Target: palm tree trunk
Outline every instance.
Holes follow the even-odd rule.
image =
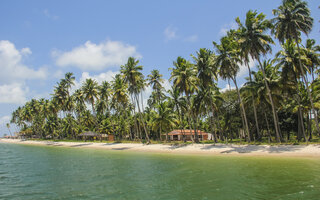
[[[147,131],[145,123],[140,109],[139,100],[137,94],[135,94],[136,102],[137,102],[138,110],[141,122],[143,125],[144,130],[146,135],[147,142],[149,145],[150,141],[149,136]]]
[[[183,126],[183,119],[181,114],[179,113],[181,113],[178,107],[177,108],[178,115],[180,119],[180,126],[179,124],[181,132],[182,133],[183,141],[184,142],[186,142],[186,138],[185,133]]]
[[[259,125],[257,117],[257,114],[256,107],[254,99],[255,99],[254,93],[252,91],[252,102],[254,114],[255,121],[256,125],[257,133],[258,140],[260,140],[260,134]],[[249,77],[251,83],[252,81],[252,77],[250,68],[247,62],[248,72],[249,70]]]
[[[299,80],[296,75],[295,73],[294,73],[296,84],[297,88],[296,86],[297,94],[297,99],[299,108],[298,109],[298,119],[300,122],[300,131],[301,131],[303,136],[305,137],[305,129],[304,125],[303,114],[301,108],[301,101],[299,87]],[[299,129],[298,130],[299,132]],[[300,138],[300,135],[299,136]]]
[[[241,98],[239,89],[237,85],[236,78],[234,77],[232,77],[232,79],[235,85],[238,96],[239,101],[241,109],[242,109],[243,117],[245,124],[245,128],[248,135],[248,142],[252,141],[251,140],[251,139],[249,131],[247,119],[245,110],[242,100],[242,98]]]
[[[194,144],[195,140],[191,131],[192,131],[191,118],[191,116],[188,116],[187,119],[189,124],[190,136],[191,139]]]
[[[306,142],[308,142],[305,132],[304,122],[303,117],[303,112],[301,107],[299,107],[299,113],[301,124],[301,128],[303,136]]]
[[[278,143],[281,143],[281,139],[280,132],[278,127],[279,123],[277,119],[277,115],[274,104],[270,89],[268,84],[266,78],[265,70],[263,69],[262,64],[260,60],[260,58],[256,59],[258,60],[260,68],[263,74],[264,80],[268,95],[270,103],[271,103],[272,110],[274,122],[275,132],[276,130],[276,138]]]
[[[194,122],[193,125],[194,125],[193,128],[195,132],[194,135],[194,141],[192,141],[198,143],[199,141],[198,135],[196,131],[196,123],[195,116],[193,110],[194,109],[190,107],[190,110],[189,108],[191,116],[190,117],[193,121]],[[187,98],[189,106],[191,106],[190,97],[190,95],[188,95]],[[192,132],[190,132],[191,134],[191,136],[193,136]],[[190,127],[190,130],[192,130],[192,127]]]
[[[265,111],[264,113],[265,119],[267,127],[268,137],[269,144],[271,141],[272,143],[272,139],[270,131],[268,119]]]
[[[137,138],[138,139],[141,134],[139,131],[138,126],[136,115],[135,106],[135,102],[133,97],[131,93],[130,98],[131,96],[131,100],[133,104],[133,111],[135,126],[135,131],[136,129],[135,134],[135,138]]]
[[[303,71],[300,55],[300,46],[298,41],[298,37],[296,33],[295,36],[295,40],[297,45],[299,57],[299,65],[301,73],[301,75],[303,79],[304,83],[306,87],[307,92],[309,97],[312,109],[313,114],[315,119],[317,131],[320,136],[320,131],[318,119],[317,112],[316,114],[315,109],[312,96],[310,91],[309,89],[309,85],[306,79],[306,78],[303,73],[304,69]]]
[[[216,119],[215,120],[215,115],[214,108],[212,108],[212,118],[210,118],[210,123],[212,128],[214,129],[213,133],[214,137],[214,141],[216,144],[217,140],[217,133],[215,121]],[[214,124],[213,128],[212,125],[212,124]]]

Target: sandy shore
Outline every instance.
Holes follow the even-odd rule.
[[[254,156],[277,156],[310,157],[316,157],[320,159],[320,145],[279,145],[275,146],[263,145],[241,145],[211,144],[191,144],[187,145],[183,144],[179,145],[175,145],[153,144],[149,145],[133,143],[103,143],[81,142],[63,142],[41,141],[23,141],[19,139],[0,139],[0,142],[5,143],[23,144],[30,145],[55,146],[69,147],[76,148],[92,148],[109,150],[126,151],[146,152],[163,153],[191,154],[218,155],[231,155]]]

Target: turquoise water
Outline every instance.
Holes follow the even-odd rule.
[[[136,153],[121,151],[112,151],[74,148],[30,146],[0,143],[0,199],[131,199],[166,199],[257,199],[320,199],[320,159],[275,158],[265,157],[199,156]]]

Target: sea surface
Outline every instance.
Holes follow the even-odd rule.
[[[168,200],[173,199],[185,200],[190,199],[303,199],[320,199],[320,158],[291,158],[269,157],[257,157],[176,155],[168,154],[138,153],[123,151],[115,151],[60,147],[48,147],[0,143],[0,200],[24,199],[110,199],[126,199],[130,200],[141,199],[149,200],[158,199]]]

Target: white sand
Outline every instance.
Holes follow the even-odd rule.
[[[274,146],[266,145],[241,145],[211,144],[194,144],[184,145],[186,144],[176,145],[152,144],[148,145],[135,143],[103,143],[81,142],[63,142],[41,141],[23,141],[19,139],[0,139],[0,142],[7,143],[34,145],[57,146],[77,148],[94,148],[110,150],[114,150],[143,152],[166,153],[191,154],[218,155],[231,155],[254,156],[283,156],[306,157],[315,157],[320,159],[320,145],[278,145]]]

